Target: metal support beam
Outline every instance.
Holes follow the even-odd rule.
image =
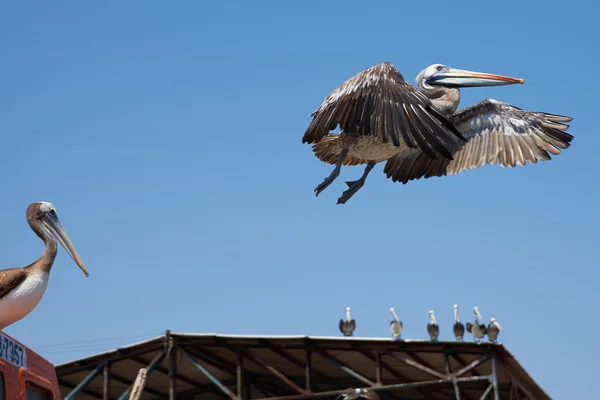
[[[165,352],[159,352],[154,358],[151,362],[146,368],[147,372],[148,377],[152,371],[155,367],[158,364],[162,361],[165,356]],[[119,400],[125,400],[129,394],[133,387],[135,383],[135,380],[131,385],[119,398]]]
[[[458,377],[462,376],[462,375],[471,370],[482,364],[486,361],[493,357],[488,353],[481,358],[475,360],[457,372],[456,372],[455,376]]]
[[[65,400],[70,400],[74,398],[80,391],[86,387],[89,382],[95,378],[97,374],[99,374],[102,369],[103,369],[103,364],[99,365],[80,382],[64,399]]]
[[[494,394],[494,400],[500,400],[499,390],[497,376],[497,371],[496,364],[497,358],[495,354],[495,352],[492,356],[492,367],[491,382],[493,386]]]
[[[127,379],[121,376],[114,373],[114,371],[111,371],[111,375],[110,376],[111,380],[130,386],[132,383],[131,379]],[[145,388],[145,392],[152,395],[162,399],[163,398],[168,397],[168,394],[149,388]],[[148,363],[143,364],[147,366]]]
[[[111,390],[110,381],[110,364],[109,362],[105,362],[103,370],[103,400],[110,400],[110,388]]]
[[[396,354],[390,353],[385,354],[389,356],[397,359],[411,366],[429,374],[440,379],[448,379],[445,375],[438,372],[432,369],[405,357]]]
[[[182,352],[195,367],[201,372],[216,386],[232,400],[238,400],[237,396],[226,386],[224,385],[217,379],[201,364],[192,356],[185,351],[186,350],[181,349]]]
[[[495,386],[491,383],[490,383],[480,398],[480,400],[485,400],[493,388]]]
[[[238,351],[236,356],[237,356],[236,376],[237,380],[237,397],[241,399],[245,399],[244,392],[244,373],[243,362],[244,360],[243,355],[241,351]]]
[[[90,389],[83,389],[79,392],[82,394],[85,394],[92,397],[99,399],[102,399],[103,397],[102,393],[97,392]],[[63,380],[59,380],[59,386],[64,386],[71,389],[75,388],[78,385],[67,382]]]
[[[371,352],[367,350],[359,350],[360,353],[370,360],[377,362],[377,355],[379,355],[379,362],[381,366],[389,373],[402,382],[399,383],[404,383],[410,381],[407,378],[391,366],[381,359],[382,351],[377,351],[375,357]],[[414,390],[421,394],[425,398],[429,397],[429,394],[420,388],[415,388]]]
[[[282,373],[274,367],[270,365],[256,355],[249,349],[243,350],[247,357],[262,367],[266,369],[291,388],[300,394],[304,394],[307,392],[297,385]]]
[[[442,385],[451,385],[453,382],[443,379],[438,380],[434,380],[386,385],[371,387],[370,390],[375,392],[399,389],[418,388],[427,386]],[[305,400],[337,396],[344,393],[347,389],[340,390],[321,392],[304,395],[294,395],[275,397],[256,399],[257,400]],[[491,376],[478,376],[476,377],[455,378],[457,382],[489,381]]]
[[[308,393],[312,391],[311,385],[312,365],[312,352],[309,348],[305,348],[305,389]]]
[[[372,381],[355,371],[348,367],[340,361],[324,350],[317,350],[317,353],[323,358],[331,363],[358,380],[370,386],[374,386],[375,382]]]
[[[88,370],[94,367],[99,363],[106,362],[111,362],[111,363],[125,359],[153,352],[164,348],[164,344],[157,344],[139,351],[132,351],[128,349],[123,350],[119,349],[116,350],[116,354],[109,356],[100,357],[100,356],[95,357],[91,360],[82,362],[81,363],[77,362],[70,366],[63,368],[57,369],[57,375],[64,377],[68,375],[83,371]]]
[[[175,340],[170,334],[169,330],[166,331],[167,347],[167,354],[169,365],[168,373],[169,379],[169,400],[175,400],[177,391],[176,386],[177,388],[177,349],[175,345]]]
[[[381,385],[383,384],[382,377],[382,365],[381,354],[380,352],[376,352],[375,357],[375,369],[376,383],[377,385]]]
[[[212,365],[225,371],[232,376],[237,376],[237,365],[221,357],[206,349],[192,348],[178,346],[198,359],[206,363],[212,364]],[[247,371],[244,374],[244,379],[249,381],[252,385],[265,394],[270,393],[276,394],[278,390],[273,389],[272,385],[258,382],[256,375],[255,375]],[[279,392],[283,393],[287,392],[280,389]]]

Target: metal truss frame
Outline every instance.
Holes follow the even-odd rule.
[[[499,368],[510,380],[510,400],[533,400],[531,393],[503,367],[494,350],[490,349],[477,359],[467,364],[459,355],[448,350],[444,351],[445,371],[438,371],[415,354],[401,349],[385,350],[354,349],[365,357],[365,361],[374,365],[376,379],[373,381],[346,365],[324,348],[306,347],[304,360],[298,359],[287,352],[285,348],[277,346],[266,339],[261,340],[261,345],[304,370],[304,384],[299,383],[298,377],[292,379],[254,353],[250,348],[233,346],[224,339],[216,338],[217,344],[235,354],[237,363],[226,360],[209,350],[196,347],[190,342],[177,343],[167,330],[163,348],[149,362],[139,354],[130,354],[123,356],[146,367],[148,377],[153,371],[169,376],[169,391],[165,393],[145,386],[144,392],[160,399],[175,400],[178,394],[182,396],[210,392],[226,400],[308,400],[337,397],[345,390],[321,390],[312,378],[327,379],[327,375],[312,367],[312,359],[317,355],[346,373],[349,377],[348,387],[364,387],[376,392],[386,392],[392,399],[402,399],[397,394],[406,389],[415,390],[425,398],[431,397],[460,400],[501,400],[498,379]],[[89,374],[77,385],[60,382],[73,390],[63,399],[72,400],[79,393],[84,393],[98,399],[111,400],[110,379],[127,384],[128,388],[117,399],[125,400],[129,394],[134,382],[111,373],[110,367],[113,360],[104,361],[97,365],[82,366],[79,370],[90,370]],[[202,384],[178,373],[176,359],[179,353],[212,383]],[[427,374],[431,379],[420,381],[411,381],[388,363],[385,359],[393,359]],[[244,363],[254,363],[278,379],[267,382],[258,375],[245,370]],[[470,396],[464,390],[464,386],[474,382],[488,382],[479,397],[473,397],[473,385],[470,389]],[[101,372],[104,378],[103,393],[85,388]],[[234,378],[227,381],[220,381],[209,371],[212,366],[225,371]],[[491,363],[491,373],[487,375],[476,375],[474,369],[486,363]],[[402,383],[384,384],[382,377],[384,370]],[[194,389],[177,392],[177,381],[184,382]],[[250,399],[248,395],[251,386],[265,396]],[[450,356],[462,367],[458,371],[451,372]],[[159,365],[166,357],[168,361],[168,369]],[[295,394],[289,395],[292,390]]]

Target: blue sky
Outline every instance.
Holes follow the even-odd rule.
[[[599,55],[589,46],[600,34],[594,11],[553,1],[441,4],[393,1],[388,2],[308,1],[154,2],[4,2],[0,7],[0,136],[2,199],[0,268],[25,266],[41,255],[42,245],[25,223],[26,205],[38,200],[52,201],[91,275],[87,280],[61,247],[45,297],[34,312],[5,330],[58,364],[160,334],[165,330],[220,333],[338,335],[337,324],[349,304],[357,321],[356,336],[389,336],[389,306],[395,306],[404,324],[406,338],[426,338],[427,310],[435,309],[444,339],[451,339],[452,304],[460,304],[463,320],[471,320],[471,306],[478,305],[486,321],[494,315],[503,326],[502,341],[553,398],[586,398],[595,392],[598,319],[598,245],[600,220],[597,151],[600,139],[596,129]],[[524,78],[526,85],[462,90],[462,107],[490,97],[522,108],[572,116],[573,146],[550,161],[513,169],[490,166],[452,176],[399,184],[385,178],[382,164],[375,167],[364,188],[343,207],[335,204],[347,181],[359,178],[363,167],[343,168],[341,177],[317,198],[312,191],[332,169],[317,160],[301,139],[312,111],[341,82],[365,68],[384,61],[393,62],[411,84],[420,70],[433,63]]]

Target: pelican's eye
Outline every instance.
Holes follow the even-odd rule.
[[[436,67],[437,71],[442,71],[443,70],[443,66],[439,65],[441,66],[438,66]]]

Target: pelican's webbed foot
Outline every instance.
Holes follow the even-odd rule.
[[[347,181],[346,183],[350,188],[343,192],[342,196],[338,199],[337,204],[345,204],[364,184],[368,174],[376,164],[375,162],[371,161],[367,165],[363,174],[359,180],[353,181]]]
[[[348,149],[342,149],[338,157],[338,162],[337,160],[336,166],[330,175],[326,178],[325,178],[323,182],[316,187],[314,191],[317,196],[335,180],[339,176],[342,164],[348,153]]]

